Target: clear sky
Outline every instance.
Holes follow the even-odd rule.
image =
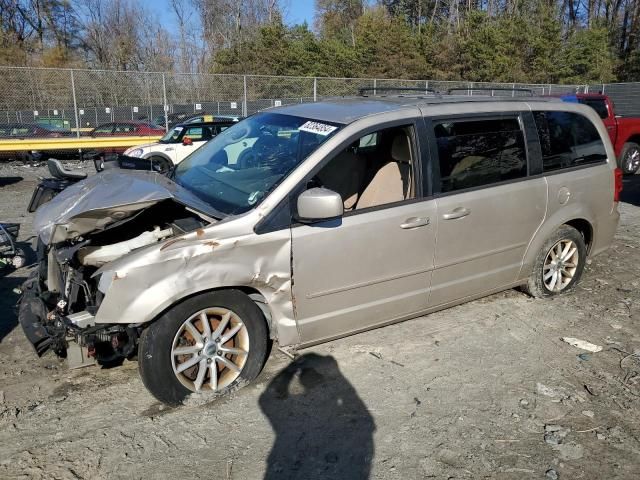
[[[313,28],[314,6],[314,0],[284,0],[282,3],[285,10],[285,22],[289,24],[298,24],[307,21],[311,29]],[[156,15],[165,28],[172,32],[175,32],[175,19],[170,9],[168,0],[137,0],[143,4]]]
[[[306,20],[310,27],[313,27],[314,7],[314,0],[290,0],[286,6],[287,14],[285,19],[288,24],[297,24],[302,23]]]

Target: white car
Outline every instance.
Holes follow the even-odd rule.
[[[131,147],[124,152],[124,156],[146,159],[150,160],[153,169],[161,173],[165,173],[175,165],[179,163],[189,155],[224,130],[238,121],[238,117],[223,117],[209,122],[182,124],[175,127],[157,142]]]

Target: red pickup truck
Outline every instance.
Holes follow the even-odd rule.
[[[602,119],[609,133],[618,161],[618,165],[622,170],[624,174],[634,174],[640,169],[640,117],[622,117],[615,114],[614,104],[608,96],[601,94],[587,94],[577,94],[562,96],[562,101],[582,103],[592,107]]]

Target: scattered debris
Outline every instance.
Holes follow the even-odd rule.
[[[232,459],[228,459],[227,461],[226,468],[226,480],[230,480],[231,478],[233,465],[233,461]]]
[[[572,398],[569,394],[565,389],[558,387],[553,388],[545,385],[541,383],[536,383],[536,390],[537,394],[552,398],[557,402],[567,399]]]
[[[534,470],[521,468],[515,468],[511,467],[504,470],[505,473],[527,473],[534,474],[535,472]]]
[[[553,389],[543,384],[537,382],[536,386],[536,390],[538,394],[541,394],[545,396],[551,397],[555,397],[557,396],[557,392]]]
[[[569,428],[565,428],[559,425],[545,425],[544,439],[547,444],[554,445],[558,445],[563,442],[565,437],[569,434],[571,430]]]
[[[587,433],[592,432],[597,430],[602,427],[601,426],[597,426],[586,430],[579,430],[575,432],[577,433]]]
[[[297,355],[295,352],[292,352],[287,349],[280,347],[278,347],[278,351],[279,351],[286,356],[292,360],[295,360]]]
[[[520,407],[526,409],[528,408],[530,404],[528,400],[524,399],[521,399],[519,402]]]
[[[545,473],[545,477],[550,480],[558,480],[559,478],[558,474],[555,469],[551,468],[552,469],[548,469]]]
[[[383,355],[377,352],[371,352],[370,350],[369,354],[376,358],[381,360]]]
[[[605,440],[606,438],[606,436],[605,435],[601,433],[597,433],[596,436],[597,439],[600,440]]]
[[[588,353],[582,353],[577,356],[580,360],[584,361],[588,361],[590,358],[590,354]]]
[[[593,418],[594,416],[594,412],[589,410],[585,410],[580,413],[583,413],[581,414],[590,418]]]
[[[580,348],[589,352],[595,353],[603,351],[601,345],[596,345],[577,338],[569,337],[562,337],[561,340],[566,343],[575,347]]]
[[[598,396],[598,394],[593,387],[590,386],[586,384],[583,385],[583,386],[588,393],[593,396]]]

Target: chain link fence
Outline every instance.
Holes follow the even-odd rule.
[[[38,125],[76,136],[85,135],[97,126],[117,122],[145,122],[167,128],[177,114],[201,114],[245,116],[268,107],[314,101],[329,97],[357,95],[360,88],[371,88],[370,94],[382,92],[384,88],[407,87],[428,91],[443,92],[455,89],[452,93],[467,95],[483,94],[517,96],[532,92],[536,95],[555,95],[586,92],[602,92],[611,96],[617,105],[618,113],[625,115],[640,115],[640,83],[621,84],[573,85],[498,83],[356,78],[296,77],[206,74],[191,74],[10,67],[0,67],[0,137],[21,135],[26,138],[31,135],[28,125]]]

